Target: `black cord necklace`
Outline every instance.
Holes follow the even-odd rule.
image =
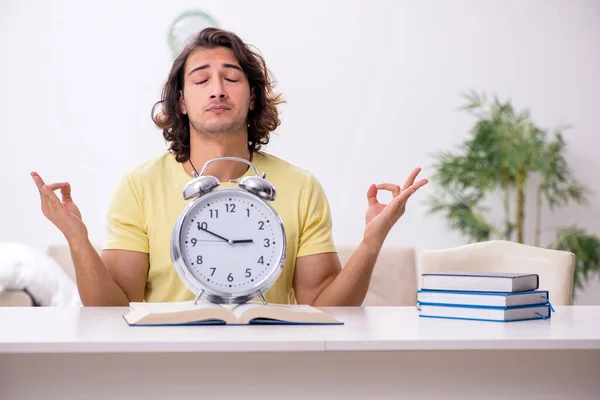
[[[191,156],[188,160],[190,163],[190,164],[194,171],[194,177],[198,177],[199,175],[199,174],[196,169],[191,160]],[[253,160],[253,152],[250,152],[250,162],[254,161]]]
[[[191,158],[189,158],[190,165],[191,165],[194,171],[194,177],[198,177],[199,175],[191,160]]]

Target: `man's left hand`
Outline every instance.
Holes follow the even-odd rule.
[[[421,169],[416,167],[407,179],[403,187],[393,184],[388,183],[380,184],[372,184],[367,191],[368,207],[366,214],[366,225],[364,235],[364,242],[382,245],[389,232],[394,225],[405,212],[406,203],[410,197],[421,187],[428,183],[427,178],[414,182]],[[394,199],[388,204],[381,204],[377,199],[377,194],[379,190],[384,190],[391,191]]]

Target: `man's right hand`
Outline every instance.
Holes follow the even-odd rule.
[[[86,306],[126,306],[132,301],[143,301],[149,266],[149,257],[147,253],[124,250],[103,250],[100,255],[89,241],[87,228],[83,222],[80,211],[71,198],[71,191],[70,184],[66,182],[46,184],[35,171],[31,175],[40,193],[42,212],[64,235],[69,244],[75,269],[77,286],[82,302]],[[61,199],[53,192],[60,189]]]
[[[71,189],[70,184],[66,182],[45,184],[41,177],[36,172],[32,172],[31,175],[40,193],[42,211],[45,217],[49,219],[63,234],[69,243],[78,239],[87,238],[88,233],[85,224],[83,223],[81,214],[71,197]],[[60,189],[62,202],[53,191]]]

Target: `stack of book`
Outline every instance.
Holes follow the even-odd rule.
[[[418,293],[417,306],[421,317],[461,319],[507,322],[550,318],[553,310],[549,300],[549,292],[545,290],[539,290],[539,276],[535,274],[503,273],[481,273],[449,272],[447,273],[428,273],[422,274],[422,286]]]

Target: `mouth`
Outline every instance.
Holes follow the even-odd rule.
[[[207,111],[212,112],[223,112],[231,109],[230,108],[224,105],[216,105],[208,108]]]

